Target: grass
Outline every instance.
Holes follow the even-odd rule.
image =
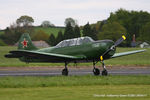
[[[113,59],[106,60],[105,62],[106,66],[149,66],[150,64],[150,49],[147,49],[147,51],[142,53],[135,54],[126,56]],[[8,52],[12,50],[16,50],[17,48],[18,47],[6,46],[0,46],[0,67],[16,67],[33,66],[64,66],[64,63],[33,63],[27,64],[18,60],[19,59],[9,59],[4,57],[4,55],[8,53]],[[117,48],[117,52],[131,51],[134,50],[141,49],[139,48]],[[78,66],[92,66],[92,63],[79,63]],[[102,65],[98,63],[97,66],[101,66]],[[71,64],[68,66],[72,66],[75,64]]]
[[[139,85],[138,87],[135,85],[122,85],[116,86],[112,85],[108,86],[109,85],[105,85],[103,86],[82,86],[64,87],[55,87],[37,88],[4,88],[0,89],[0,99],[3,100],[127,100],[125,99],[132,100],[149,100],[150,98],[150,85]],[[137,94],[146,95],[143,97],[97,97],[94,95],[105,95],[103,94],[108,95],[139,95]]]
[[[59,31],[62,31],[62,34],[64,32],[64,28],[60,28],[50,27],[35,27],[34,29],[37,33],[38,30],[42,30],[46,33],[49,34],[53,33],[55,37],[56,37]]]
[[[146,75],[141,75],[143,76],[110,76],[106,77],[98,76],[71,76],[67,77],[63,76],[47,77],[1,77],[0,80],[0,99],[3,100],[86,100],[101,100],[99,99],[106,100],[123,100],[127,99],[132,100],[149,100],[150,98],[150,76]],[[126,95],[126,97],[108,97],[107,95]],[[137,97],[136,95],[144,95],[144,97]],[[128,97],[128,95],[134,95],[133,97]],[[106,95],[103,97],[101,97],[101,95]]]
[[[63,86],[84,86],[101,85],[150,85],[150,76],[148,75],[142,75],[130,76],[132,75],[126,76],[109,76],[105,77],[101,76],[95,76],[88,75],[84,76],[70,76],[66,77],[64,76],[44,77],[11,77],[1,77],[0,80],[0,88],[20,88],[37,87],[46,87]]]

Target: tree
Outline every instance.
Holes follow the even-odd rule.
[[[98,31],[100,31],[101,33],[103,25],[107,23],[107,20],[102,20],[104,21],[101,21],[99,26]]]
[[[23,16],[22,16],[16,20],[16,23],[20,26],[25,26],[23,27],[32,26],[32,24],[34,21],[34,19],[32,17],[25,15]]]
[[[59,31],[56,39],[56,44],[63,40],[63,35],[62,31]]]
[[[41,26],[43,27],[47,27],[54,26],[54,24],[53,24],[49,21],[46,20],[42,22]]]
[[[8,45],[13,45],[17,42],[18,42],[19,39],[22,34],[26,32],[24,28],[20,27],[7,27],[4,31],[4,33],[1,37],[5,43],[10,44]]]
[[[70,21],[65,28],[64,35],[64,39],[70,39],[76,37],[74,35],[73,26],[72,28]]]
[[[97,32],[95,25],[91,30],[92,34],[92,36],[91,34],[92,39],[97,40],[98,38],[97,39],[98,30]]]
[[[75,37],[74,35],[75,38],[81,37],[80,30],[80,29],[77,24],[74,28],[74,33]]]
[[[77,25],[77,20],[76,20],[72,18],[66,18],[64,23],[66,27],[68,24],[69,22],[73,28],[74,27]]]
[[[83,35],[84,36],[88,36],[95,40],[97,40],[97,31],[95,26],[94,25],[92,29],[91,27],[88,22],[83,28],[83,33],[82,31]]]
[[[83,35],[84,36],[91,36],[91,28],[89,24],[89,21],[83,28],[83,33],[82,31]]]
[[[108,23],[104,25],[103,24],[102,30],[103,31],[98,34],[98,38],[102,40],[103,39],[110,39],[114,41],[116,41],[124,34],[125,35],[126,34],[126,30],[123,26],[116,22],[110,22]]]
[[[109,18],[108,19],[109,21],[114,22],[114,21],[117,22],[126,28],[127,32],[127,33],[131,34],[128,36],[132,36],[130,37],[131,39],[134,33],[137,39],[139,37],[141,28],[148,22],[150,21],[150,14],[148,12],[140,11],[128,11],[124,9],[120,9],[114,13],[111,13]]]
[[[16,20],[17,23],[14,23],[12,24],[4,30],[4,34],[3,35],[2,34],[0,38],[6,43],[10,45],[14,45],[17,41],[18,43],[18,41],[20,37],[23,33],[27,33],[32,34],[30,33],[34,34],[34,30],[33,27],[26,26],[28,27],[22,26],[24,25],[31,25],[31,23],[32,21],[33,23],[33,20],[29,20],[31,21],[30,23],[28,20],[27,23],[25,23],[26,21],[24,21],[23,20],[24,17],[23,16]],[[28,19],[24,19],[25,20],[29,19],[27,18]]]
[[[143,41],[149,42],[150,44],[150,22],[147,22],[147,24],[143,26],[141,30],[140,31],[140,39]]]
[[[16,20],[17,27],[16,28],[22,27],[25,31],[27,33],[31,34],[32,33],[33,35],[34,31],[33,27],[31,27],[33,22],[34,22],[34,19],[32,17],[25,15],[23,16],[22,16]]]
[[[53,33],[49,36],[48,43],[52,46],[56,45],[56,39],[54,35],[53,34]]]

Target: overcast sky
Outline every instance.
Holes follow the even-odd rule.
[[[110,14],[110,12],[114,12],[120,8],[123,8],[129,10],[136,10],[140,11],[141,10],[150,12],[150,0],[0,0],[0,29],[3,29],[7,27],[11,24],[16,21],[16,19],[23,15],[27,15],[33,17],[34,21],[34,25],[40,25],[44,20],[48,20],[57,26],[64,26],[64,22],[65,18],[71,17],[77,20],[79,25],[83,25],[87,23],[87,22],[92,23],[94,23],[98,21],[103,20],[108,18]]]

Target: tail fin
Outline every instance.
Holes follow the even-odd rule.
[[[19,38],[18,46],[18,50],[37,50],[37,48],[33,45],[30,37],[28,33],[24,33],[24,35],[23,33],[20,39]]]

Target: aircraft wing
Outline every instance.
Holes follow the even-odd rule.
[[[10,57],[7,58],[11,58],[11,54],[12,55],[16,56],[16,58],[19,57],[17,58],[21,57],[26,56],[24,57],[35,58],[39,59],[44,58],[42,59],[46,58],[44,59],[55,60],[53,61],[58,60],[72,60],[83,59],[86,57],[83,55],[76,56],[68,55],[60,54],[52,53],[48,53],[35,51],[21,50],[18,50],[14,51],[10,51],[10,54],[8,54],[8,57],[10,55]],[[6,54],[5,56],[7,56]]]
[[[146,49],[142,49],[144,50],[137,50],[125,52],[120,53],[116,53],[111,57],[114,58],[119,57],[127,55],[133,54],[146,51]]]

